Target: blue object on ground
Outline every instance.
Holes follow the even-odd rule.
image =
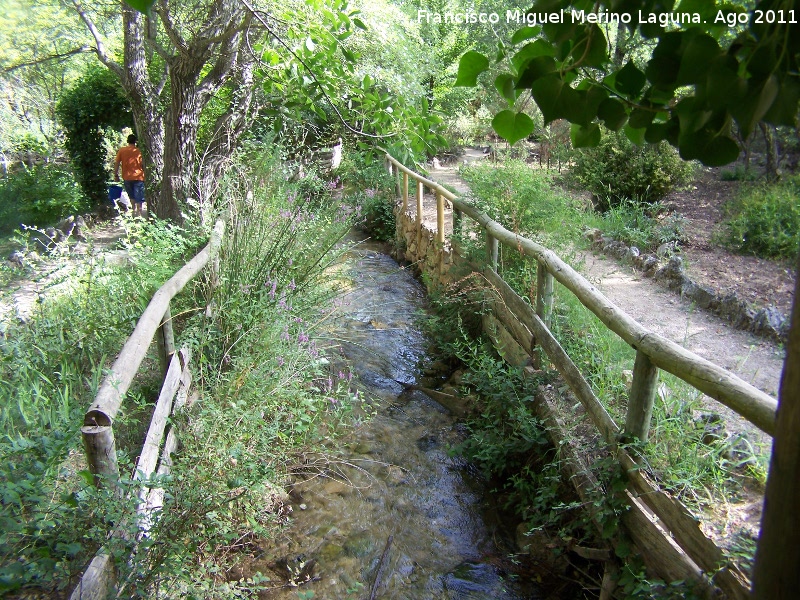
[[[124,187],[117,185],[110,185],[108,189],[108,193],[109,201],[113,204],[120,198]]]

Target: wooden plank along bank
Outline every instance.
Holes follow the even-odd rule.
[[[113,427],[114,420],[147,352],[155,338],[157,342],[164,380],[136,467],[135,480],[145,482],[155,474],[161,476],[169,474],[172,453],[176,450],[178,441],[174,428],[167,430],[168,418],[189,402],[191,391],[190,353],[187,349],[175,350],[171,319],[170,301],[219,253],[225,226],[221,220],[216,223],[208,244],[155,293],[99,389],[95,400],[84,415],[84,425],[81,430],[88,464],[97,485],[117,487],[118,494],[122,494]],[[115,561],[109,552],[101,548],[88,566],[69,600],[101,600],[109,597],[118,586]],[[153,516],[163,505],[164,489],[143,486],[136,491],[138,497],[134,528],[128,523],[119,524],[109,537],[128,535],[125,530],[134,530],[145,536],[152,523]],[[123,597],[124,581],[115,597]]]
[[[550,249],[511,232],[442,186],[412,171],[387,153],[385,158],[388,171],[400,179],[397,186],[401,199],[398,216],[398,235],[403,235],[402,242],[410,242],[403,226],[412,224],[408,211],[410,179],[416,182],[416,237],[409,259],[441,275],[457,260],[462,260],[455,241],[447,239],[445,227],[445,200],[452,205],[452,231],[460,231],[465,214],[480,226],[487,239],[487,266],[471,265],[481,273],[492,301],[493,315],[536,363],[539,348],[559,372],[621,464],[629,479],[625,497],[630,507],[622,521],[650,570],[666,581],[690,580],[709,597],[748,598],[750,583],[744,575],[703,532],[686,507],[657,487],[646,475],[637,462],[618,442],[622,439],[647,440],[659,369],[672,373],[706,395],[722,403],[770,435],[774,432],[777,401],[733,374],[641,325],[609,300]],[[622,430],[605,409],[582,374],[549,330],[549,317],[552,309],[554,280],[559,282],[607,327],[637,351],[625,425]],[[497,274],[498,244],[503,244],[537,261],[536,307],[522,298]],[[536,411],[548,427],[556,445],[565,450],[564,465],[580,495],[591,482],[591,475],[569,444],[558,444],[565,436],[557,413],[545,396],[537,400]],[[436,201],[436,231],[425,229],[423,215],[425,187],[432,191]]]

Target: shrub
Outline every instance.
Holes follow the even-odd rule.
[[[620,203],[604,213],[602,230],[608,235],[615,239],[637,247],[641,250],[654,250],[661,244],[672,242],[686,242],[685,219],[679,214],[659,214],[661,204],[646,206],[629,200]]]
[[[688,182],[692,172],[692,165],[682,160],[675,149],[665,142],[653,145],[637,146],[621,134],[605,135],[598,147],[585,150],[578,154],[572,173],[578,183],[593,194],[596,210],[605,211],[625,200],[652,204],[662,199],[676,187]]]
[[[57,114],[65,129],[66,137],[65,146],[76,171],[76,177],[87,196],[96,204],[101,204],[106,198],[106,184],[109,177],[105,142],[106,128],[120,129],[133,125],[131,110],[128,101],[116,76],[103,67],[91,66],[80,80],[62,95],[57,104]]]
[[[768,258],[795,258],[800,248],[800,175],[784,182],[750,188],[735,201],[730,210],[730,217],[725,226],[724,243],[741,252],[754,254]]]
[[[338,172],[345,186],[346,201],[362,216],[361,224],[367,232],[379,241],[391,241],[395,238],[396,224],[394,209],[394,180],[387,172],[381,159],[366,153],[347,153]]]
[[[69,214],[79,213],[90,208],[90,203],[68,170],[51,164],[44,164],[29,168],[25,167],[19,172],[0,181],[0,231],[9,231],[15,229],[22,223],[29,225],[47,225]]]

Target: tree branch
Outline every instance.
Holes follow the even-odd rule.
[[[60,61],[72,56],[82,53],[93,52],[94,50],[88,46],[82,46],[66,52],[49,55],[34,60],[22,62],[3,69],[2,73],[7,74],[19,69],[37,65],[52,61]]]
[[[160,0],[157,6],[153,10],[161,19],[165,31],[170,41],[174,44],[176,48],[186,52],[188,46],[180,34],[172,21],[169,11],[167,0]]]
[[[72,0],[73,6],[78,13],[81,19],[89,30],[95,41],[95,46],[94,50],[101,62],[114,73],[121,77],[124,73],[122,66],[111,59],[106,50],[101,34],[78,0]]]
[[[331,107],[344,127],[351,132],[357,135],[375,139],[383,139],[391,137],[397,134],[378,135],[366,133],[362,130],[358,130],[351,126],[345,119],[317,77],[315,73],[301,57],[278,35],[272,30],[260,13],[255,10],[248,0],[240,0],[250,13],[257,19],[270,35],[272,35],[287,52],[304,67],[318,87],[325,100]]]

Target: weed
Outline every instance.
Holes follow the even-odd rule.
[[[739,196],[728,210],[729,214],[722,240],[728,246],[744,253],[750,253],[767,258],[794,258],[800,249],[800,177],[795,177],[776,184],[767,184],[748,189]]]

